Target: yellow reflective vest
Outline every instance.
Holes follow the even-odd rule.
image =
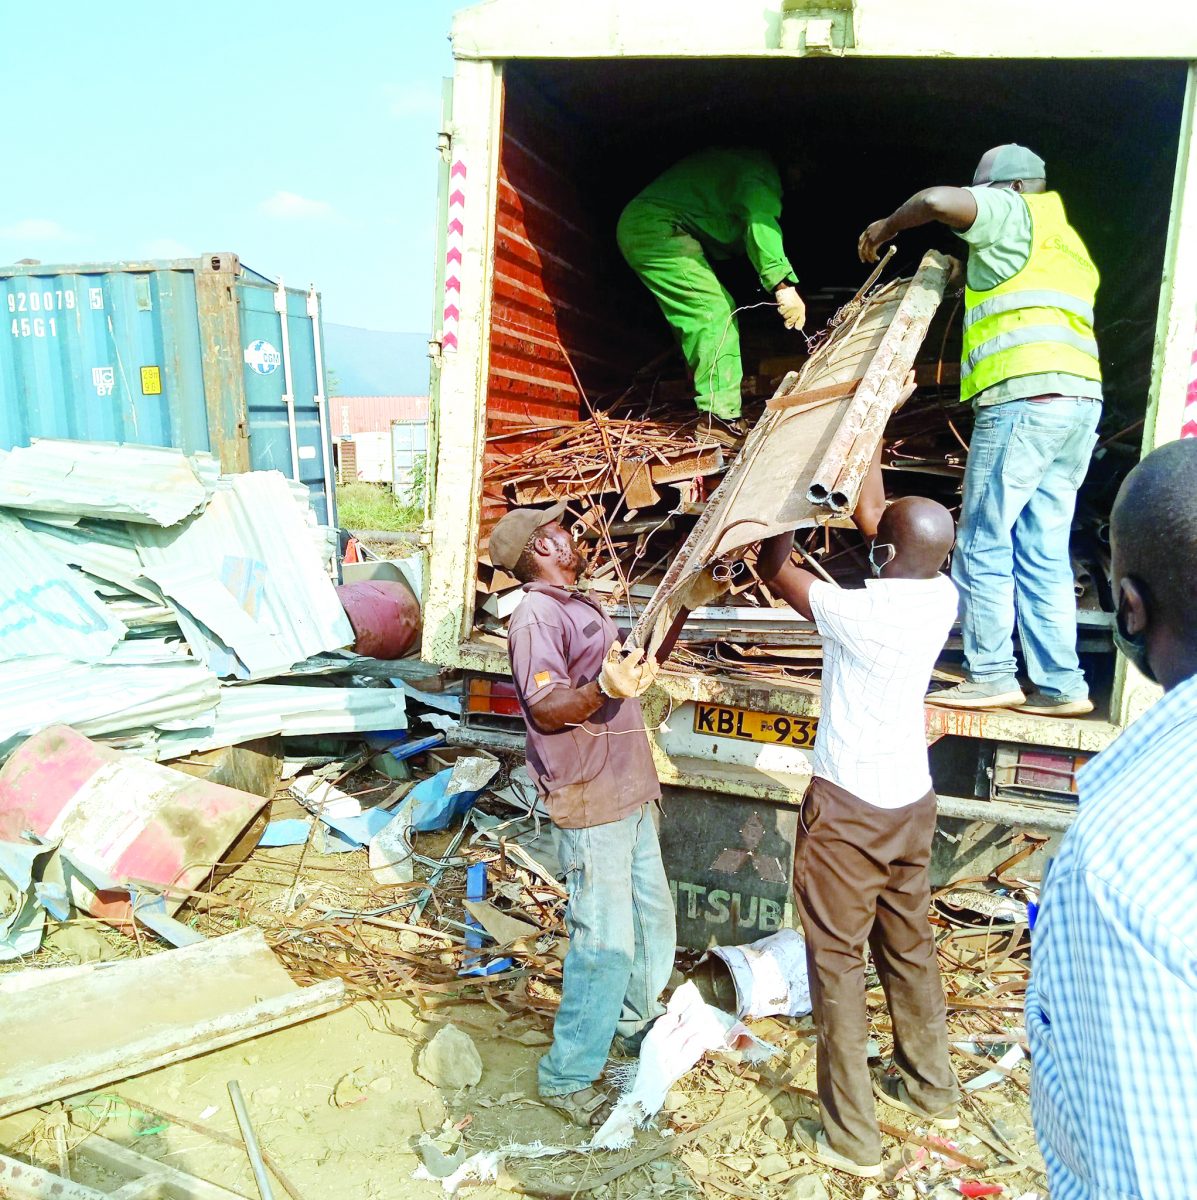
[[[1030,210],[1032,226],[1031,253],[1020,272],[991,289],[977,291],[966,287],[961,377],[961,401],[966,401],[995,384],[1029,374],[1060,372],[1100,381],[1101,372],[1093,325],[1093,307],[1100,275],[1080,237],[1067,220],[1058,192],[1021,195]]]

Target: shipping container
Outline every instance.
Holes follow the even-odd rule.
[[[172,446],[188,452],[207,450],[218,456],[225,471],[276,469],[308,485],[319,520],[335,524],[335,500],[325,390],[320,302],[317,291],[289,288],[243,265],[235,254],[215,253],[196,259],[68,265],[17,264],[0,268],[0,311],[6,322],[0,341],[0,450],[29,444],[33,438],[50,437]]]
[[[396,496],[401,499],[406,497],[423,473],[423,464],[428,454],[428,421],[424,419],[396,419],[391,425],[392,484]]]
[[[768,0],[756,5],[707,0],[603,0],[567,7],[530,0],[493,0],[460,12],[453,23],[454,80],[441,135],[441,238],[433,367],[433,495],[423,652],[427,660],[479,673],[466,720],[482,741],[519,725],[501,712],[510,691],[503,645],[474,631],[478,555],[502,506],[482,491],[500,422],[544,423],[586,415],[585,399],[617,390],[669,337],[652,300],[622,261],[613,236],[621,208],[648,180],[685,154],[711,144],[763,143],[803,162],[803,185],[787,198],[781,224],[800,287],[851,296],[864,278],[855,247],[860,230],[925,185],[968,182],[983,150],[1013,140],[1037,149],[1102,272],[1097,329],[1106,379],[1105,438],[1120,432],[1130,454],[1096,457],[1088,486],[1105,491],[1142,451],[1197,429],[1197,391],[1188,396],[1197,321],[1197,155],[1193,154],[1197,9],[1151,0],[1129,16],[1125,6],[1081,0],[962,7],[942,0]],[[1109,648],[1109,613],[1095,613],[1088,640],[1101,646],[1085,661],[1105,702],[1090,719],[1066,720],[1015,713],[926,709],[941,815],[958,823],[948,842],[981,873],[1009,851],[997,827],[1065,828],[1071,816],[1071,766],[1108,744],[1158,693]],[[713,710],[817,720],[818,696],[806,690],[673,672],[663,674],[645,704],[659,777],[671,785],[793,805],[809,777],[809,752],[741,736],[707,722]],[[907,276],[932,244],[962,258],[966,247],[944,230],[926,229],[901,236],[894,269]],[[768,311],[743,314],[744,346],[784,335]]]

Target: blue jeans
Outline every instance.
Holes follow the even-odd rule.
[[[671,976],[676,943],[675,913],[663,866],[651,807],[647,805],[622,820],[584,829],[554,829],[554,841],[561,864],[566,869],[569,897],[565,918],[570,941],[563,968],[562,998],[554,1026],[554,1042],[539,1064],[539,1088],[541,1095],[561,1095],[581,1090],[599,1079],[615,1034],[632,1037],[665,1011],[659,999]]]
[[[1085,477],[1102,408],[1096,400],[1060,397],[1048,402],[1016,400],[978,409],[965,474],[962,507],[952,573],[961,594],[961,619],[966,673],[971,681],[1017,686],[1012,636],[1016,616],[1027,674],[1043,695],[1060,700],[1083,699],[1089,692],[1076,654],[1076,604],[1069,548],[1076,492]]]

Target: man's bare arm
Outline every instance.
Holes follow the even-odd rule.
[[[765,583],[803,616],[813,620],[813,613],[809,600],[810,587],[819,580],[816,575],[794,565],[790,558],[794,536],[791,531],[765,540],[762,544],[756,567],[757,572]]]
[[[970,228],[976,220],[978,210],[975,198],[968,189],[948,186],[936,186],[917,193],[886,218],[873,222],[861,235],[858,242],[858,252],[862,262],[877,262],[879,255],[879,248],[902,231],[938,221],[953,229],[962,230]]]

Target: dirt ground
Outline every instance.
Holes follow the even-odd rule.
[[[249,1198],[258,1195],[229,1099],[227,1083],[238,1080],[262,1146],[290,1183],[274,1192],[310,1200],[402,1200],[443,1195],[440,1184],[411,1178],[420,1161],[416,1139],[456,1128],[467,1154],[522,1143],[578,1144],[586,1136],[536,1099],[536,1064],[549,1042],[559,960],[535,953],[500,980],[482,986],[456,978],[453,919],[464,883],[462,870],[448,871],[424,917],[429,934],[354,921],[333,926],[326,910],[367,911],[380,900],[361,852],[325,855],[310,847],[256,851],[244,865],[179,914],[209,936],[258,923],[299,982],[337,975],[346,980],[354,1002],[335,1013],[65,1100],[70,1145],[95,1132]],[[639,1132],[630,1150],[507,1162],[497,1182],[466,1188],[468,1195],[591,1195],[607,1200],[641,1197],[731,1196],[803,1200],[960,1195],[952,1180],[979,1179],[1002,1184],[1008,1197],[1047,1193],[1029,1122],[1026,1060],[1002,1082],[969,1095],[962,1107],[963,1126],[944,1147],[894,1113],[879,1113],[897,1135],[885,1138],[893,1182],[869,1184],[818,1168],[806,1160],[788,1134],[795,1118],[814,1114],[813,1030],[809,1019],[753,1022],[752,1032],[780,1050],[765,1066],[749,1069],[735,1055],[708,1057],[675,1085],[654,1127]],[[449,1020],[471,1036],[484,1064],[479,1085],[453,1094],[440,1092],[415,1071],[420,1048]],[[36,965],[131,957],[139,947],[123,935],[84,918],[51,933]],[[990,1042],[978,1030],[978,1010],[966,1004],[949,1012],[953,1036],[972,1043],[955,1064],[963,1081],[982,1074],[1004,1046],[994,1032],[1022,1024],[1013,1004],[983,1013]],[[51,1129],[58,1106],[50,1105],[0,1121],[0,1146],[53,1170],[57,1160]],[[890,1053],[889,1025],[879,989],[869,992],[877,1054]],[[114,1184],[76,1158],[72,1169],[78,1181],[110,1189]],[[419,850],[433,859],[445,852],[449,835],[426,835]],[[103,1013],[96,1020],[120,1021],[119,1013]]]

